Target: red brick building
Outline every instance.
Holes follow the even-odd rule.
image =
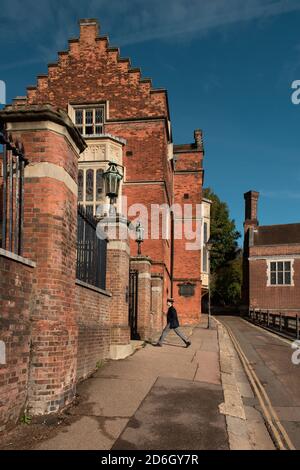
[[[121,191],[128,199],[128,207],[137,203],[145,205],[150,212],[151,205],[193,204],[194,230],[197,216],[195,206],[202,202],[203,166],[203,144],[201,131],[195,131],[193,144],[173,145],[167,90],[163,89],[153,89],[151,79],[142,79],[140,68],[132,68],[129,59],[120,58],[120,51],[116,48],[110,48],[108,38],[99,36],[99,26],[97,20],[81,20],[80,25],[80,38],[69,40],[69,52],[59,52],[59,59],[57,63],[49,65],[48,74],[38,77],[36,86],[29,86],[27,98],[14,100],[16,105],[49,103],[66,111],[84,136],[89,147],[80,160],[82,192],[86,194],[88,185],[87,174],[89,170],[105,169],[109,160],[114,160],[124,167],[124,178]],[[199,321],[201,305],[201,250],[186,250],[186,239],[178,240],[173,244],[171,238],[171,225],[169,228],[170,238],[165,240],[160,236],[158,240],[151,239],[151,221],[142,218],[143,223],[148,226],[148,238],[143,245],[143,253],[151,258],[151,274],[163,276],[163,299],[164,309],[167,296],[173,295],[178,303],[179,313],[184,323],[192,323]],[[95,198],[92,210],[96,212],[97,204],[103,202],[104,196],[101,185],[98,190],[94,181],[94,193],[100,191],[100,199]],[[181,296],[180,284],[192,286],[192,297]],[[130,245],[132,254],[136,249],[133,240]],[[90,206],[91,202],[85,200],[83,205]]]
[[[201,295],[208,289],[205,285],[207,261],[203,248],[203,233],[209,234],[209,203],[202,201],[203,169],[203,148],[202,131],[195,130],[193,144],[173,145],[167,90],[153,88],[150,79],[142,79],[140,70],[131,68],[130,60],[121,58],[118,49],[109,47],[108,38],[99,36],[97,20],[81,20],[80,37],[69,41],[69,50],[58,54],[58,63],[49,64],[47,75],[38,76],[36,85],[28,87],[27,97],[18,97],[0,113],[0,123],[5,126],[7,149],[0,176],[1,219],[0,256],[0,430],[16,420],[24,410],[30,414],[54,413],[74,399],[77,382],[85,378],[107,358],[117,359],[132,354],[134,338],[153,339],[162,328],[167,296],[175,298],[182,324],[198,324],[201,313]],[[116,229],[116,236],[110,237],[104,250],[99,248],[91,216],[103,217],[108,202],[103,175],[112,161],[123,175],[117,202],[117,219],[105,219],[108,229]],[[137,247],[132,235],[137,219],[141,219],[146,235],[141,254],[137,255]],[[90,257],[96,260],[94,278],[79,275]],[[19,156],[20,142],[23,146],[27,161],[24,169]],[[94,251],[85,256],[81,249],[91,243]],[[78,201],[85,209],[85,215],[80,214],[77,209]],[[82,226],[91,239],[82,238]],[[101,253],[101,259],[91,253]],[[133,230],[128,221],[134,221]]]
[[[244,253],[244,295],[245,305],[249,308],[261,309],[286,314],[299,314],[300,310],[300,223],[281,225],[259,226],[257,211],[259,192],[250,191],[245,194]]]

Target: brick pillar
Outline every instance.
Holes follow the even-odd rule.
[[[56,412],[71,401],[75,394],[75,385],[77,342],[77,328],[75,318],[76,239],[77,235],[77,178],[79,153],[85,149],[85,143],[66,114],[51,107],[33,106],[18,110],[11,108],[4,112],[8,130],[13,136],[23,143],[29,164],[25,169],[24,200],[24,256],[36,262],[36,268],[33,274],[31,313],[31,351],[27,408],[30,414],[35,415]]]
[[[146,256],[141,255],[130,259],[130,268],[138,271],[138,322],[137,320],[138,328],[138,332],[142,340],[150,339],[151,333],[151,265],[151,259]]]
[[[151,339],[155,339],[161,332],[164,325],[163,324],[163,276],[159,274],[151,274],[151,317],[152,321],[151,326]]]
[[[128,292],[129,284],[129,265],[130,253],[128,233],[128,220],[118,216],[117,219],[107,220],[105,223],[108,233],[109,242],[107,246],[107,276],[106,278],[107,288],[112,294],[110,310],[111,341],[110,352],[110,357],[115,360],[124,358],[132,353],[132,346],[130,340]]]

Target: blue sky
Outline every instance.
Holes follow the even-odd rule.
[[[87,2],[79,0],[0,0],[0,32],[1,50],[0,79],[7,82],[7,102],[17,95],[24,95],[27,85],[35,84],[36,75],[47,71],[47,63],[56,60],[58,50],[66,50],[68,38],[78,36],[78,18],[97,17],[101,25],[101,34],[109,34],[111,45],[120,46],[122,56],[131,58],[133,65],[141,67],[144,77],[152,77],[154,86],[168,88],[175,144],[192,142],[194,128],[203,128],[205,143],[205,185],[209,185],[229,205],[231,216],[236,220],[238,229],[242,230],[244,211],[243,193],[251,189],[260,190],[259,219],[262,225],[268,224],[300,222],[299,206],[300,202],[300,107],[291,103],[291,83],[300,78],[300,0],[91,0]]]

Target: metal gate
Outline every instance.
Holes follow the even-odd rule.
[[[131,330],[131,340],[139,340],[140,338],[138,331],[138,270],[130,270],[129,279],[129,323]]]

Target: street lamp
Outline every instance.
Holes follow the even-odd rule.
[[[119,192],[120,184],[124,176],[119,172],[117,164],[113,162],[109,162],[109,167],[107,171],[103,173],[103,177],[105,182],[106,190],[106,196],[108,196],[110,200],[110,204],[109,215],[114,215],[114,205]]]
[[[207,328],[210,329],[211,319],[211,252],[213,245],[212,241],[210,238],[205,244],[208,255],[208,324]]]
[[[138,245],[138,255],[141,255],[141,245],[144,241],[144,229],[141,223],[142,222],[138,222],[136,226],[136,241]]]

